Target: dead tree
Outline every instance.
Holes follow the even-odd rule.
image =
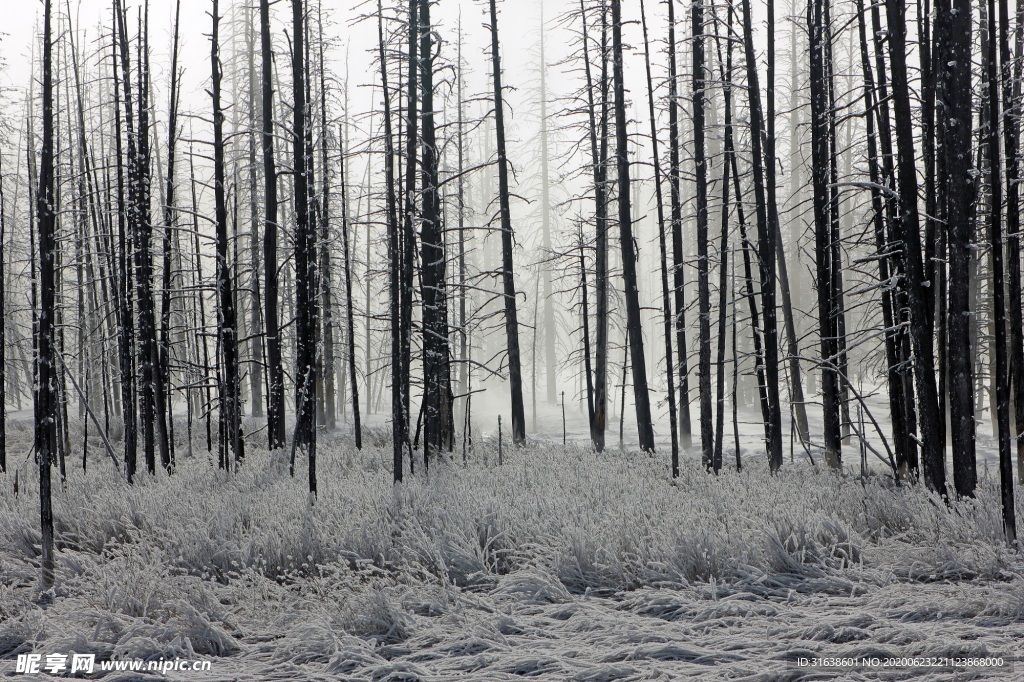
[[[1016,440],[1018,483],[1024,484],[1024,321],[1021,286],[1022,276],[1020,262],[1021,257],[1020,178],[1020,132],[1019,117],[1021,106],[1022,53],[1024,53],[1024,31],[1016,30],[1015,56],[1011,60],[1008,3],[1004,0],[999,0],[999,46],[1001,70],[1004,155],[1006,160],[1006,219],[1008,274],[1008,291],[1009,357]],[[1020,12],[1018,8],[1018,28],[1020,25]]]
[[[676,50],[674,2],[668,2],[668,92],[669,114],[669,152],[670,222],[672,239],[674,304],[674,322],[676,334],[676,351],[678,355],[679,397],[678,405],[681,442],[683,447],[690,447],[692,430],[689,406],[689,391],[685,312],[685,286],[682,232],[682,206],[681,187],[682,171],[680,156],[679,110],[681,106],[678,94],[678,71]]]
[[[598,453],[604,450],[608,410],[608,229],[608,196],[607,179],[609,104],[609,81],[607,71],[607,14],[605,4],[600,5],[601,32],[599,57],[601,66],[600,81],[596,86],[591,62],[584,0],[580,0],[581,20],[583,24],[582,39],[586,85],[588,127],[594,188],[596,236],[595,241],[595,337],[594,341],[593,416],[590,427],[592,441]],[[586,320],[588,308],[584,306],[585,330],[589,336]],[[595,86],[598,90],[598,96],[595,100]]]
[[[696,200],[696,232],[697,248],[699,341],[698,386],[702,463],[708,469],[712,469],[713,447],[714,440],[711,383],[710,293],[709,280],[707,175],[707,160],[705,154],[705,130],[704,91],[705,85],[703,0],[696,0],[691,4],[692,68],[692,99],[693,151]]]
[[[0,473],[6,473],[7,469],[6,448],[6,427],[7,397],[6,390],[8,377],[6,363],[6,328],[7,324],[6,307],[6,260],[5,254],[6,224],[6,201],[2,181],[2,160],[0,160]]]
[[[403,337],[408,332],[402,328],[402,238],[397,213],[395,158],[396,151],[392,126],[391,93],[389,87],[383,21],[382,1],[378,0],[378,57],[382,83],[384,130],[384,156],[386,207],[385,212],[389,261],[389,286],[391,334],[391,373],[393,473],[393,481],[397,483],[403,481],[403,449],[408,439],[408,423],[405,398],[408,394],[408,373],[403,373],[402,350]],[[411,11],[415,10],[414,0],[410,0]]]
[[[613,78],[616,105],[615,112],[617,180],[618,184],[618,212],[623,274],[627,315],[627,329],[639,442],[640,449],[652,453],[655,447],[643,343],[640,302],[636,268],[637,256],[632,227],[632,218],[630,200],[630,164],[628,156],[628,135],[625,99],[621,7],[621,0],[612,0],[612,42]]]
[[[270,450],[283,448],[285,444],[285,412],[283,367],[278,307],[279,294],[278,237],[278,196],[277,173],[274,155],[273,58],[270,29],[269,0],[260,0],[261,44],[262,118],[262,151],[264,171],[264,233],[263,238],[265,327],[269,384],[267,400],[268,442]]]
[[[831,203],[829,187],[832,159],[829,153],[830,115],[826,79],[826,41],[828,33],[825,24],[823,0],[808,0],[806,20],[811,42],[809,53],[809,72],[811,108],[812,173],[815,237],[816,271],[821,361],[825,461],[831,468],[838,469],[842,466],[841,453],[842,435],[840,425],[840,392],[838,372],[838,352],[833,268],[839,265],[832,260],[832,212],[837,207]]]
[[[969,0],[943,0],[936,3],[937,19],[946,29],[936,34],[936,48],[942,55],[939,91],[936,96],[937,123],[943,134],[942,152],[945,181],[941,191],[945,207],[945,218],[948,243],[948,305],[946,319],[947,374],[954,483],[958,496],[973,497],[977,479],[976,467],[973,362],[970,333],[972,323],[969,278],[973,248],[971,206],[975,198],[971,148],[972,135],[971,58],[972,9]]]
[[[764,131],[764,116],[762,111],[750,5],[749,0],[742,0],[744,43],[750,114],[750,135],[752,146],[752,163],[754,174],[755,203],[758,231],[758,256],[760,268],[760,285],[764,319],[764,364],[768,417],[766,426],[767,450],[770,470],[777,471],[782,466],[782,444],[778,378],[778,336],[776,316],[776,255],[778,228],[774,192],[766,192],[766,165],[774,165],[774,158],[767,161],[762,149],[762,135]],[[774,186],[773,179],[769,186]]]
[[[309,184],[311,148],[310,112],[307,97],[306,79],[308,65],[305,58],[305,0],[292,0],[292,30],[293,121],[292,130],[295,221],[296,319],[296,423],[293,450],[297,447],[305,448],[308,460],[309,493],[314,496],[317,492],[316,471],[316,439],[317,365],[316,357],[317,319],[317,268],[315,227],[311,226]]]
[[[669,409],[672,477],[676,478],[679,474],[679,452],[677,428],[676,397],[675,393],[672,339],[673,335],[672,312],[669,283],[664,207],[662,192],[662,174],[659,154],[653,84],[645,7],[642,0],[640,6],[643,31],[647,89],[653,160],[655,171],[655,188],[657,208],[659,247],[661,266],[662,299],[666,366],[667,396]]]
[[[1016,545],[1016,525],[1010,418],[1010,378],[1007,348],[1003,239],[1001,215],[1002,181],[998,126],[1000,105],[998,67],[999,56],[996,47],[995,0],[988,0],[987,90],[990,113],[987,135],[987,144],[990,161],[991,212],[989,218],[989,239],[991,247],[992,280],[991,284],[994,328],[996,403],[996,414],[1003,527],[1005,541],[1010,548]]]
[[[52,11],[50,0],[45,0],[44,5],[42,72],[42,140],[35,200],[35,215],[37,223],[39,294],[35,340],[37,354],[36,367],[35,434],[34,445],[39,468],[41,539],[41,586],[44,591],[52,588],[54,581],[54,533],[51,497],[51,465],[57,450],[58,403],[56,370],[57,364],[55,341],[56,286],[55,253],[58,247],[56,239],[56,218],[58,208],[55,203],[54,135],[55,131],[54,112],[51,29]]]
[[[899,211],[899,233],[896,238],[902,241],[907,269],[907,287],[915,370],[914,374],[919,404],[920,433],[925,481],[929,488],[940,494],[945,495],[944,446],[935,380],[929,291],[932,283],[926,278],[919,233],[918,187],[912,113],[906,61],[906,38],[905,5],[897,0],[886,0],[888,27],[892,100],[894,113],[894,128],[897,142]]]
[[[525,416],[522,392],[522,382],[517,310],[517,298],[513,268],[513,233],[511,221],[509,186],[509,166],[506,150],[502,78],[499,47],[496,0],[489,0],[492,74],[497,154],[500,223],[502,250],[502,276],[508,359],[508,366],[511,400],[513,443],[520,444],[525,441]]]
[[[173,412],[171,398],[171,376],[170,372],[171,332],[172,247],[177,213],[175,209],[175,193],[176,145],[178,134],[179,71],[178,66],[179,46],[180,0],[177,0],[175,7],[168,116],[167,165],[166,171],[163,218],[164,228],[162,248],[161,327],[158,368],[166,407],[168,435],[167,440],[166,458],[161,462],[168,471],[174,466],[173,432]]]
[[[213,0],[211,46],[213,129],[215,221],[216,235],[216,287],[218,307],[218,337],[220,369],[219,398],[220,432],[219,461],[222,468],[230,468],[229,452],[237,462],[245,456],[241,422],[241,405],[237,329],[234,291],[228,259],[228,246],[225,165],[225,146],[223,130],[224,116],[221,100],[222,67],[219,57],[219,0]]]

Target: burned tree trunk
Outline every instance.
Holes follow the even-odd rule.
[[[937,36],[944,43],[936,46],[942,55],[941,88],[937,96],[938,121],[944,136],[942,151],[945,170],[942,194],[945,204],[946,231],[948,235],[949,293],[946,332],[949,403],[954,482],[958,496],[973,496],[977,481],[975,447],[974,383],[973,372],[974,353],[971,347],[970,330],[973,323],[969,284],[973,246],[971,211],[974,195],[974,185],[971,148],[972,135],[971,48],[972,11],[970,0],[942,0],[936,7],[947,29]]]
[[[639,442],[641,450],[653,452],[655,448],[654,435],[646,373],[646,359],[644,354],[639,293],[636,268],[637,254],[633,235],[630,199],[630,167],[628,155],[628,136],[625,99],[621,7],[621,0],[612,0],[613,79],[616,105],[615,114],[619,225],[626,307],[627,311],[627,329]]]
[[[309,491],[314,497],[317,492],[316,469],[316,440],[317,366],[316,356],[317,300],[317,278],[316,235],[310,219],[309,175],[311,163],[309,137],[310,113],[306,95],[307,64],[305,58],[305,0],[292,0],[293,49],[292,54],[293,90],[293,151],[295,222],[296,314],[296,422],[294,447],[304,447],[308,458]]]
[[[41,525],[41,586],[44,591],[50,589],[54,582],[54,532],[51,493],[51,465],[57,451],[58,400],[57,391],[57,361],[55,344],[56,278],[54,255],[57,249],[54,165],[54,113],[51,28],[52,12],[50,0],[44,0],[44,13],[42,69],[42,142],[39,158],[39,172],[35,200],[38,241],[38,255],[39,295],[35,342],[37,353],[36,363],[35,448],[39,471],[40,515]]]
[[[381,69],[385,147],[384,159],[385,177],[387,238],[389,259],[389,286],[391,334],[391,358],[393,481],[397,483],[403,481],[403,449],[408,438],[408,424],[405,397],[408,393],[408,374],[403,372],[402,353],[402,340],[406,330],[402,330],[402,266],[402,239],[397,213],[395,158],[395,147],[392,126],[391,97],[389,86],[383,24],[382,0],[378,0],[378,57]],[[411,0],[411,10],[415,8],[415,0]],[[350,329],[350,335],[355,331]]]
[[[285,415],[284,382],[278,308],[279,293],[278,240],[278,208],[277,173],[274,156],[273,105],[273,59],[270,30],[269,0],[260,0],[262,99],[262,146],[264,173],[264,233],[263,237],[265,326],[269,383],[267,400],[268,446],[270,450],[281,449],[285,444]]]
[[[998,121],[999,117],[999,101],[998,54],[995,46],[996,40],[995,1],[988,0],[988,48],[987,52],[988,100],[990,112],[987,143],[990,160],[991,213],[989,217],[989,240],[991,245],[993,321],[994,325],[996,404],[996,413],[1003,528],[1005,541],[1010,548],[1016,545],[1016,524],[1010,418],[1010,379],[1007,349],[1003,241],[1001,214],[1002,195]]]
[[[669,151],[670,219],[672,242],[674,305],[674,321],[676,336],[676,351],[678,355],[679,397],[678,405],[679,413],[680,439],[683,447],[690,447],[692,430],[689,406],[689,392],[685,313],[685,287],[682,233],[682,214],[680,149],[681,147],[678,116],[679,109],[677,61],[676,51],[674,2],[668,2],[668,90],[669,112]]]
[[[760,284],[764,318],[764,364],[768,419],[766,425],[766,447],[770,468],[773,472],[782,467],[781,415],[779,401],[778,370],[778,341],[775,288],[776,282],[777,215],[774,204],[774,192],[765,192],[765,157],[762,151],[762,137],[764,126],[749,0],[742,0],[744,46],[750,111],[750,131],[752,146],[756,216],[758,228],[758,255],[760,267]],[[772,158],[767,163],[775,163]]]
[[[653,160],[655,171],[655,190],[657,206],[659,249],[661,264],[662,299],[666,366],[667,394],[669,410],[672,477],[676,478],[679,474],[679,454],[673,362],[672,338],[673,334],[672,313],[669,284],[664,208],[661,186],[662,182],[662,174],[659,153],[654,95],[646,17],[643,0],[640,4],[644,41],[644,50]]]
[[[896,0],[886,0],[891,71],[891,84],[898,163],[900,234],[893,236],[903,241],[904,259],[907,264],[907,281],[915,370],[915,381],[918,395],[922,456],[926,485],[935,492],[945,495],[944,448],[935,380],[928,290],[932,286],[925,276],[919,232],[918,188],[912,114],[906,62],[906,27],[903,3]]]
[[[823,0],[809,0],[807,7],[807,24],[811,42],[809,54],[810,64],[809,74],[811,107],[812,166],[816,264],[823,413],[825,463],[836,470],[842,467],[841,453],[842,435],[840,424],[840,390],[837,364],[838,354],[834,283],[835,279],[833,269],[838,265],[832,262],[832,216],[835,206],[830,201],[829,185],[832,159],[829,153],[829,115],[825,65],[827,33],[824,16]]]
[[[509,166],[506,150],[501,66],[500,61],[496,4],[496,0],[489,0],[490,16],[491,56],[498,171],[500,224],[502,249],[502,276],[511,400],[513,442],[519,444],[525,442],[525,416],[522,392],[521,361],[518,331],[517,298],[513,268],[513,234],[511,220],[508,174]]]
[[[220,438],[220,461],[222,469],[230,467],[228,452],[238,461],[245,455],[241,426],[241,407],[235,299],[228,256],[227,213],[225,190],[226,185],[224,164],[225,146],[223,130],[224,114],[221,104],[222,69],[219,57],[219,0],[213,0],[211,44],[213,125],[214,133],[214,183],[216,242],[216,268],[221,378],[219,390],[221,431]]]
[[[595,242],[595,315],[593,413],[591,425],[591,440],[598,453],[604,450],[608,408],[607,373],[608,361],[608,229],[607,166],[608,124],[607,31],[606,11],[603,3],[600,8],[601,20],[600,58],[601,68],[599,88],[600,102],[595,102],[594,92],[595,88],[587,36],[586,9],[582,0],[580,6],[583,25],[583,49],[587,99],[588,127],[594,185],[596,237]]]

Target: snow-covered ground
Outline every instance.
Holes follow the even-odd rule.
[[[0,482],[0,672],[14,674],[17,653],[95,653],[101,658],[196,658],[212,661],[210,673],[170,673],[170,679],[278,680],[619,679],[1024,679],[1024,559],[1002,546],[997,488],[985,478],[977,500],[947,508],[920,487],[893,488],[881,475],[866,481],[813,470],[799,458],[773,479],[752,456],[744,472],[707,476],[690,455],[677,482],[669,478],[665,452],[655,457],[615,450],[599,455],[581,447],[539,442],[522,449],[506,447],[500,468],[493,439],[479,439],[467,462],[440,463],[393,490],[385,432],[377,428],[357,453],[344,433],[328,437],[320,451],[320,498],[310,508],[302,476],[291,479],[286,466],[255,446],[237,472],[218,472],[206,454],[180,459],[177,473],[129,487],[112,476],[112,465],[96,447],[87,474],[70,464],[67,485],[55,487],[58,575],[52,599],[41,601],[37,586],[38,504],[31,461],[18,458]],[[801,657],[879,658],[1000,657],[1002,668],[875,668],[863,663],[844,668],[800,666]],[[159,679],[158,675],[111,673],[106,679]],[[560,410],[542,417],[560,423]]]

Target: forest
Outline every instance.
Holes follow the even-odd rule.
[[[214,679],[447,679],[470,673],[482,679],[799,678],[838,669],[797,670],[799,656],[942,658],[944,674],[1008,675],[1024,617],[1024,567],[1016,531],[1024,481],[1024,318],[1021,216],[1024,6],[1004,0],[734,0],[515,0],[40,0],[14,9],[0,47],[0,670],[25,653],[88,652],[105,661],[212,657]]]

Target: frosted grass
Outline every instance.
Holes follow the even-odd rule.
[[[58,578],[52,605],[41,607],[36,590],[37,504],[31,476],[21,472],[21,495],[0,497],[0,659],[24,652],[73,651],[108,657],[215,657],[214,678],[325,679],[672,679],[682,674],[710,679],[830,679],[830,674],[795,668],[796,655],[859,652],[863,655],[1016,655],[1024,630],[1024,563],[1001,544],[998,492],[991,479],[982,482],[977,499],[947,507],[920,487],[895,487],[878,477],[863,482],[796,464],[772,479],[754,462],[746,471],[710,476],[694,465],[672,482],[660,457],[538,444],[506,450],[504,467],[484,442],[468,463],[440,461],[395,489],[391,483],[387,443],[361,453],[337,439],[320,448],[320,498],[310,507],[302,478],[290,479],[285,464],[255,447],[237,472],[219,472],[206,456],[180,460],[177,472],[131,487],[110,478],[107,463],[97,462],[86,475],[74,468],[65,487],[54,487]],[[987,678],[1000,671],[974,671]]]

